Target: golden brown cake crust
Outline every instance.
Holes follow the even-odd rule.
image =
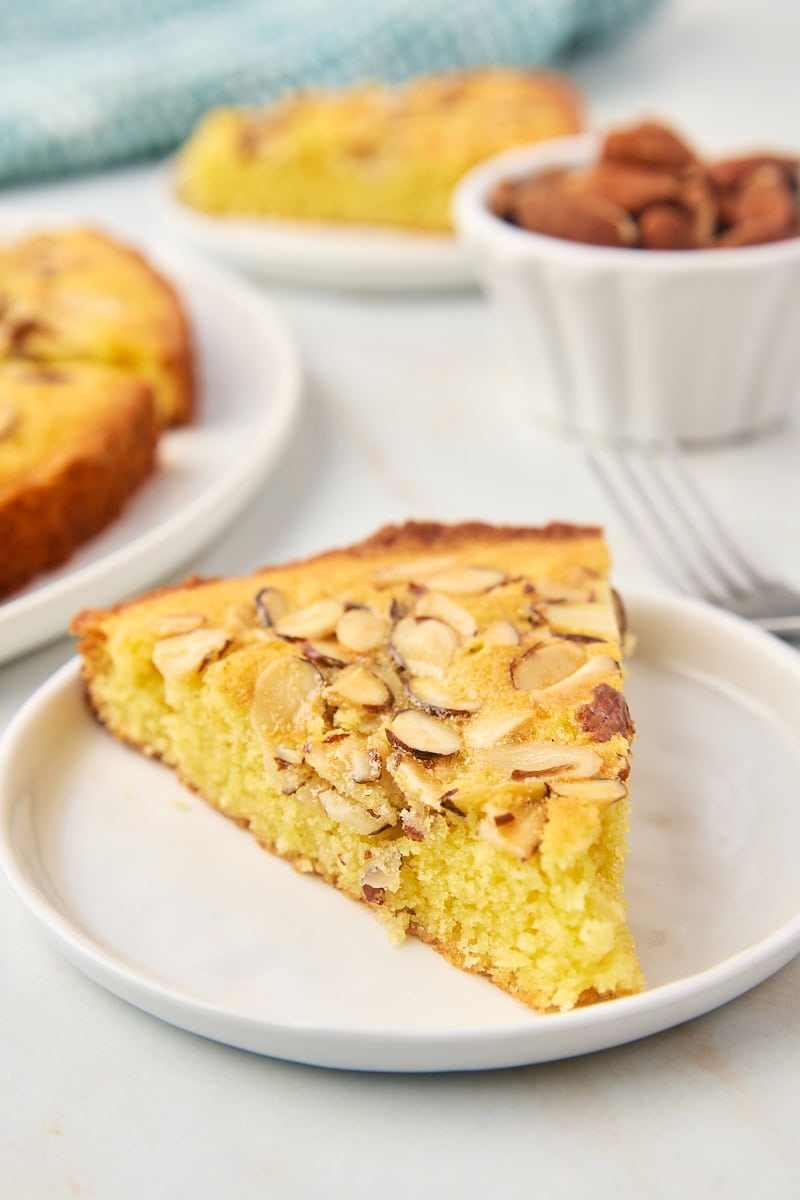
[[[422,551],[453,550],[475,541],[501,543],[508,540],[552,542],[602,539],[602,529],[597,526],[584,526],[560,522],[551,522],[542,526],[504,526],[475,521],[452,523],[410,520],[400,524],[387,524],[362,541],[277,565],[266,564],[257,569],[253,575],[320,564],[339,558],[365,558],[376,557],[388,552],[413,555]],[[189,576],[180,584],[151,589],[133,600],[121,602],[104,610],[88,609],[77,613],[71,623],[71,633],[83,637],[101,617],[124,611],[128,607],[177,591],[217,582],[217,577]]]
[[[155,466],[158,425],[153,398],[148,386],[122,375],[109,381],[115,403],[86,425],[82,435],[69,446],[60,448],[34,469],[0,487],[0,596],[8,596],[41,572],[59,566],[71,556],[77,547],[107,526]]]

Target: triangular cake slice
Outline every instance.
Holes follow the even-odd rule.
[[[608,583],[608,554],[600,530],[563,525],[527,528],[412,523],[384,529],[360,545],[229,581],[194,581],[106,611],[86,611],[75,620],[90,702],[112,733],[161,759],[221,812],[247,826],[264,847],[371,907],[397,936],[414,933],[460,967],[484,975],[535,1009],[560,1009],[638,991],[642,982],[622,897],[632,725],[622,688],[620,608]]]

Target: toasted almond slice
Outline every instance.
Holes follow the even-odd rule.
[[[227,630],[215,627],[197,629],[192,631],[166,637],[156,642],[152,652],[152,661],[165,680],[175,682],[199,672],[220,655],[230,642],[230,635]]]
[[[482,759],[490,765],[517,777],[590,778],[597,775],[602,766],[602,760],[595,750],[588,746],[572,746],[546,742],[528,742],[504,744],[483,748],[480,753]]]
[[[510,675],[514,687],[523,691],[544,690],[575,673],[584,662],[585,654],[578,645],[568,642],[556,642],[552,643],[537,643],[510,664]]]
[[[326,690],[325,695],[337,697],[355,705],[371,709],[384,709],[392,703],[392,694],[388,686],[372,672],[359,664],[354,664],[340,672]]]
[[[531,711],[488,710],[469,722],[463,730],[464,742],[471,748],[479,749],[494,746],[512,733],[531,718]]]
[[[463,715],[473,714],[481,708],[481,701],[456,696],[449,691],[446,686],[437,680],[422,676],[414,676],[408,682],[407,691],[411,699],[427,712],[434,716]]]
[[[627,795],[627,785],[619,779],[587,779],[578,781],[566,780],[555,780],[549,784],[549,790],[559,796],[574,797],[589,802],[603,804],[610,804],[622,799]]]
[[[365,751],[360,749],[354,750],[353,756],[352,775],[353,781],[358,783],[376,782],[381,776],[384,764],[378,751],[372,747]]]
[[[596,683],[608,680],[609,676],[619,679],[619,665],[614,659],[607,655],[596,655],[589,659],[572,674],[552,685],[548,690],[548,697],[563,697],[587,693]]]
[[[461,749],[461,738],[458,731],[432,716],[415,709],[406,709],[398,713],[386,727],[386,735],[390,743],[421,758],[438,757],[447,757],[455,754]]]
[[[284,594],[274,587],[265,587],[258,592],[255,597],[256,610],[261,623],[267,627],[273,627],[279,619],[285,615],[288,605]]]
[[[302,649],[304,657],[319,666],[336,667],[343,667],[347,665],[348,661],[336,639],[324,639],[308,640],[303,642]]]
[[[517,645],[520,641],[520,635],[513,623],[505,618],[491,622],[482,633],[482,640],[485,645]]]
[[[295,766],[300,765],[303,761],[303,752],[294,748],[277,744],[274,748],[274,759],[280,764],[285,764]]]
[[[263,737],[280,734],[287,729],[302,729],[314,697],[322,692],[323,681],[322,676],[315,666],[306,660],[295,657],[283,657],[268,664],[257,678],[251,708],[251,723],[258,734]]]
[[[303,640],[325,638],[334,633],[345,607],[340,600],[330,598],[321,600],[307,607],[287,613],[274,623],[275,632],[280,636],[292,640]]]
[[[409,813],[414,813],[419,805],[437,812],[441,812],[441,798],[445,791],[441,782],[436,779],[427,768],[420,763],[401,754],[393,754],[387,762],[387,767],[397,787],[410,804]],[[413,827],[416,822],[404,820],[404,825],[409,824]]]
[[[376,571],[372,577],[373,582],[379,587],[392,584],[423,580],[432,573],[448,568],[454,561],[452,556],[439,556],[426,558],[422,557],[389,565]]]
[[[396,656],[407,669],[416,675],[433,675],[441,677],[448,669],[459,643],[459,636],[451,626],[433,617],[406,617],[398,621],[391,634],[390,645]]]
[[[364,654],[373,651],[383,644],[388,634],[388,625],[384,617],[367,607],[353,607],[344,612],[336,625],[336,635],[339,642],[347,649],[355,653]]]
[[[255,626],[257,619],[257,613],[254,603],[248,601],[231,604],[225,611],[223,618],[223,622],[226,628],[233,633],[240,633],[251,629]]]
[[[479,566],[456,566],[433,573],[427,577],[426,583],[429,588],[452,594],[475,594],[487,591],[508,579],[506,573],[495,568]]]
[[[615,614],[609,606],[596,602],[582,603],[546,604],[539,607],[552,630],[563,632],[573,632],[598,636],[604,639],[616,639],[620,635]]]
[[[375,809],[371,811],[366,807],[344,796],[332,788],[320,792],[319,800],[326,813],[333,821],[358,834],[367,835],[373,834],[396,822],[397,818],[392,812]]]
[[[14,432],[18,425],[19,421],[19,415],[17,409],[9,401],[3,401],[0,405],[0,440],[10,436]]]
[[[517,804],[509,808],[492,804],[486,806],[486,814],[478,826],[478,835],[485,841],[496,848],[507,852],[521,860],[529,859],[540,845],[547,820],[546,805],[535,801],[527,804]]]
[[[422,617],[435,617],[449,625],[465,638],[471,638],[477,631],[477,625],[471,614],[463,607],[441,592],[427,591],[419,599],[415,607],[415,615]]]
[[[166,638],[181,634],[192,632],[205,626],[206,622],[205,616],[195,613],[171,613],[160,615],[153,620],[152,631],[158,638]]]
[[[576,603],[580,604],[593,602],[594,594],[591,589],[549,579],[539,579],[532,582],[538,596],[549,603]]]

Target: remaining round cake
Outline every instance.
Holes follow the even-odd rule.
[[[221,812],[249,828],[261,844],[303,872],[313,872],[372,909],[396,939],[413,933],[461,968],[483,975],[537,1010],[562,1009],[637,991],[643,984],[626,918],[622,892],[632,723],[623,695],[621,611],[608,582],[608,556],[600,530],[561,525],[527,529],[470,524],[451,526],[415,524],[387,528],[359,545],[242,578],[160,590],[109,611],[86,611],[75,620],[90,704],[111,732],[165,762]]]
[[[92,229],[68,228],[35,234],[12,243],[0,245],[0,360],[26,358],[40,363],[97,362],[126,369],[151,385],[163,426],[185,423],[192,415],[194,390],[191,339],[183,308],[173,288],[138,252]]]
[[[186,204],[207,213],[370,224],[431,231],[450,231],[450,196],[460,177],[476,163],[510,147],[579,131],[582,126],[582,107],[576,92],[563,78],[548,72],[496,67],[420,78],[403,85],[368,83],[338,92],[311,91],[292,95],[264,110],[218,109],[206,115],[185,147],[179,159],[178,192]]]
[[[14,591],[40,572],[63,563],[78,545],[98,532],[110,522],[154,467],[159,425],[150,388],[142,380],[112,367],[81,363],[44,366],[33,362],[0,363],[0,597]]]

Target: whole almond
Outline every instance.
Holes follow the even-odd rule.
[[[645,248],[659,250],[684,250],[693,248],[696,244],[694,239],[692,218],[686,210],[670,203],[662,203],[650,206],[641,213],[639,220],[640,244]]]
[[[520,225],[532,232],[582,243],[618,247],[635,245],[637,237],[636,224],[625,210],[599,196],[567,193],[562,190],[555,194],[551,186],[540,188],[530,186],[519,193],[517,208],[517,218]]]
[[[601,162],[595,168],[573,174],[565,184],[567,190],[600,196],[635,215],[652,204],[677,199],[680,185],[678,179],[669,172],[635,164],[608,162]]]
[[[680,169],[694,162],[696,157],[692,150],[671,130],[656,122],[646,121],[630,128],[611,131],[606,137],[601,158],[609,161],[641,164],[651,167],[663,167],[669,169]]]
[[[768,154],[755,154],[748,156],[728,159],[712,164],[708,169],[709,178],[714,185],[721,189],[737,188],[743,185],[752,173],[765,166],[772,166],[779,171],[788,185],[796,187],[798,179],[798,159],[780,155]]]

